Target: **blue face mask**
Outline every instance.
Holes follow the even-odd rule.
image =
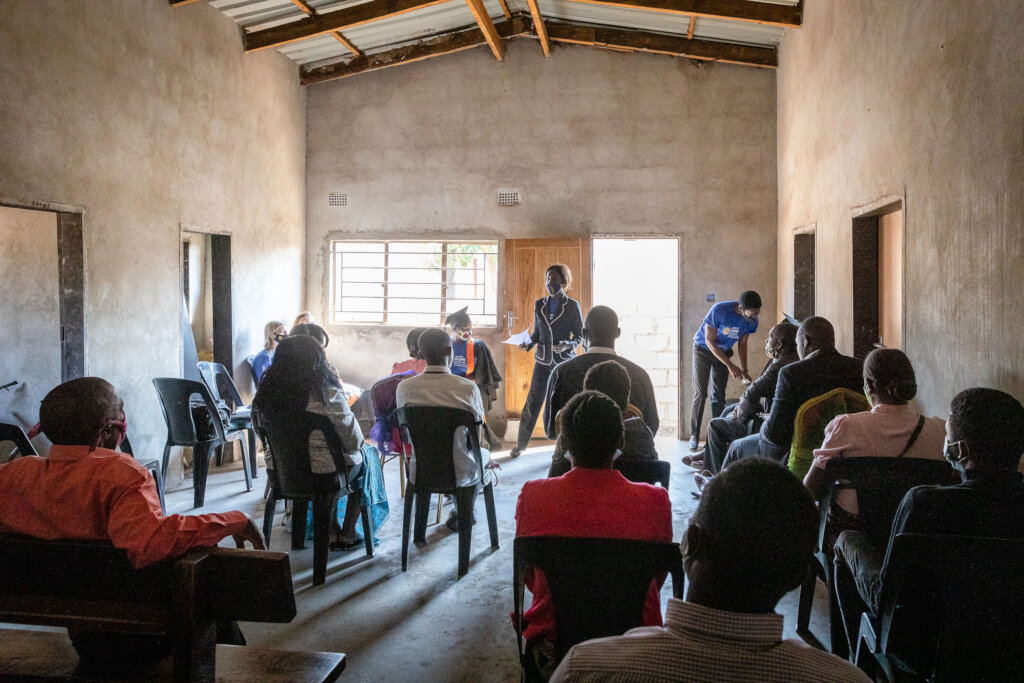
[[[963,454],[964,444],[963,440],[950,443],[947,436],[944,440],[943,451],[943,456],[951,466],[962,474],[965,470],[964,463],[967,457]]]

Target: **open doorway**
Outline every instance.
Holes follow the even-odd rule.
[[[903,201],[897,201],[853,219],[852,243],[853,273],[854,355],[862,359],[876,346],[902,348],[903,278]]]
[[[661,423],[658,435],[678,437],[679,394],[678,351],[678,242],[677,238],[594,238],[592,246],[593,280],[593,301],[595,305],[607,305],[617,312],[622,333],[616,345],[618,353],[646,368],[654,386]]]
[[[794,286],[793,317],[802,321],[814,315],[815,307],[816,242],[816,229],[812,227],[803,229],[794,235]]]
[[[197,361],[213,361],[221,363],[233,373],[233,333],[230,235],[185,231],[182,234],[181,278],[183,307],[182,324],[183,350],[183,377],[190,379],[200,380],[196,365]]]

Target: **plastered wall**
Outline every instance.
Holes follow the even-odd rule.
[[[158,376],[180,376],[181,228],[232,234],[235,364],[260,348],[264,321],[298,310],[302,302],[305,147],[305,94],[298,84],[296,65],[273,51],[244,56],[238,26],[206,2],[172,9],[165,0],[7,0],[0,4],[0,196],[6,202],[55,202],[84,208],[86,296],[87,373],[108,378],[124,397],[135,453],[148,457],[160,456],[166,432],[151,379]],[[13,350],[26,366],[41,362],[30,346]],[[176,461],[168,472],[172,483],[182,475]],[[248,372],[236,367],[236,378],[248,382]],[[17,325],[4,311],[4,326]]]
[[[792,304],[792,230],[812,224],[817,226],[817,312],[836,323],[841,351],[852,352],[852,216],[895,199],[904,199],[904,247],[903,344],[917,371],[920,404],[927,413],[946,416],[951,396],[969,386],[992,386],[1024,398],[1024,347],[1021,343],[1024,302],[1016,288],[1024,271],[1024,53],[1020,39],[1024,5],[1016,0],[900,2],[878,0],[806,0],[803,29],[788,31],[781,46],[778,78],[779,306],[787,310]]]
[[[748,288],[760,290],[767,304],[759,337],[751,343],[752,367],[761,368],[760,345],[775,314],[776,160],[775,75],[772,71],[641,54],[629,55],[580,47],[559,47],[545,60],[536,41],[512,40],[501,64],[484,48],[308,88],[306,305],[325,319],[328,307],[325,256],[331,234],[352,238],[534,238],[586,234],[670,234],[683,236],[680,262],[684,410],[688,410],[690,341],[707,309],[705,294],[713,291],[720,301]],[[334,340],[327,351],[346,379],[366,385],[389,372],[392,361],[404,357],[406,328],[348,327],[331,327]],[[496,206],[498,188],[519,189],[523,204],[513,208]],[[348,207],[328,207],[328,192],[347,192]],[[492,342],[500,367],[505,350]],[[645,272],[621,273],[623,278],[645,278]],[[676,283],[649,282],[651,287],[672,286]],[[738,396],[743,387],[736,385],[729,394]]]

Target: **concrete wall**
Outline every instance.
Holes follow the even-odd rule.
[[[125,399],[130,434],[140,456],[159,457],[166,432],[151,379],[158,376],[180,376],[181,228],[232,234],[235,362],[261,348],[263,322],[272,317],[287,317],[301,306],[304,232],[304,158],[305,94],[298,84],[296,65],[272,51],[244,56],[238,26],[206,2],[175,9],[164,0],[107,0],[103,2],[44,0],[8,0],[0,4],[0,196],[7,202],[54,202],[84,207],[87,343],[87,373],[110,379]],[[14,349],[27,368],[38,361],[31,348]]]
[[[534,238],[586,234],[681,234],[681,347],[687,372],[679,379],[688,388],[690,340],[706,311],[705,294],[713,291],[721,301],[747,288],[759,289],[767,302],[765,320],[775,316],[776,127],[774,71],[710,64],[653,55],[628,55],[581,47],[560,47],[545,61],[536,41],[511,40],[506,61],[498,64],[485,48],[311,87],[308,94],[307,233],[307,307],[327,319],[325,256],[330,234],[354,238]],[[387,373],[393,360],[404,357],[406,328],[351,327],[330,329],[335,338],[328,351],[346,380],[367,384]],[[498,188],[520,189],[523,203],[514,209],[495,205]],[[327,194],[333,191],[348,193],[348,207],[328,207]],[[501,366],[503,348],[491,343]],[[760,366],[755,340],[752,366]]]
[[[817,224],[817,312],[836,323],[841,350],[852,352],[852,300],[851,217],[893,199],[905,199],[903,345],[917,370],[920,405],[930,414],[946,415],[953,394],[970,386],[991,386],[1024,396],[1024,347],[1021,342],[1024,301],[1013,287],[1024,272],[1024,49],[1020,41],[1024,4],[1015,0],[904,2],[884,0],[807,0],[803,29],[788,31],[781,47],[778,78],[779,306],[787,310],[792,304],[792,230]]]

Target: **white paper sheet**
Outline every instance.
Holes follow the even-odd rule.
[[[521,332],[506,339],[501,343],[517,346],[524,344],[530,344],[531,340],[528,327]]]

